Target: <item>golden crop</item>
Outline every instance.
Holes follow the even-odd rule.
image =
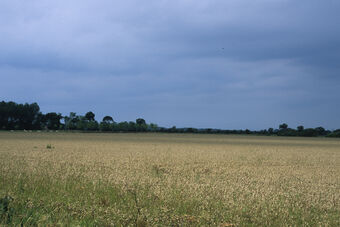
[[[13,200],[9,205],[11,213],[0,209],[0,224],[49,225],[53,224],[91,226],[223,226],[340,226],[340,141],[335,139],[317,138],[294,138],[247,136],[172,134],[153,134],[149,133],[133,134],[76,133],[0,132],[0,197],[10,196]]]

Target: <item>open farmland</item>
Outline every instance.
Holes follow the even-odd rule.
[[[1,224],[50,225],[54,224],[71,225],[124,226],[249,226],[292,226],[296,225],[313,226],[340,226],[340,139],[315,138],[254,137],[248,136],[170,134],[113,134],[0,132],[0,170]]]

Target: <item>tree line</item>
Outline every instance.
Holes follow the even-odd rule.
[[[271,128],[257,131],[252,131],[248,129],[244,130],[228,130],[207,128],[203,129],[191,128],[178,128],[174,126],[170,128],[160,127],[156,124],[152,123],[147,123],[143,118],[139,118],[134,121],[115,122],[111,116],[106,116],[99,122],[95,120],[95,115],[91,110],[84,115],[78,115],[74,112],[72,112],[67,116],[63,116],[60,113],[52,112],[44,114],[40,111],[40,107],[37,103],[27,104],[18,104],[14,102],[8,102],[2,101],[0,104],[0,130],[67,130],[90,131],[113,132],[154,132],[175,133],[232,134],[263,135],[292,136],[314,137],[319,136],[336,137],[340,137],[340,129],[332,131],[324,129],[323,127],[311,128],[304,128],[303,126],[299,126],[295,129],[289,128],[286,123],[281,124],[278,129]]]
[[[14,102],[8,102],[2,101],[0,104],[0,130],[69,130],[92,131],[112,131],[135,132],[139,132],[152,131],[159,126],[155,124],[147,124],[145,120],[139,117],[134,123],[133,121],[115,122],[111,116],[105,116],[100,123],[95,120],[95,114],[90,111],[83,116],[72,112],[67,116],[63,116],[59,113],[52,112],[44,114],[40,111],[40,107],[37,103],[27,104],[18,104]]]

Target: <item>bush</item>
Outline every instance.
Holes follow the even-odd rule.
[[[331,137],[340,138],[340,129],[336,130],[331,133],[327,135],[327,137]]]
[[[297,136],[297,131],[293,129],[289,128],[285,129],[280,129],[277,134],[277,135],[282,136]]]
[[[303,131],[299,132],[299,136],[308,137],[317,137],[319,135],[318,131],[312,128],[307,128],[309,129],[304,129]]]

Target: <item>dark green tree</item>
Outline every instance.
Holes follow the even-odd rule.
[[[117,131],[127,132],[129,129],[129,123],[126,121],[118,123],[117,127]]]
[[[112,117],[110,116],[105,116],[102,121],[103,122],[109,123],[113,123],[114,121]]]
[[[144,119],[140,118],[139,118],[137,119],[136,120],[136,124],[138,125],[142,125],[146,124],[146,121]]]
[[[273,134],[274,133],[274,129],[273,128],[269,128],[268,131],[269,134]]]
[[[158,125],[154,123],[150,123],[147,127],[147,130],[150,131],[157,131],[158,127]]]
[[[131,121],[129,121],[128,124],[128,130],[129,132],[133,132],[137,131],[137,126],[138,126],[135,122]]]
[[[302,126],[298,126],[297,128],[298,132],[302,132],[304,130],[304,126],[300,125]]]
[[[44,127],[45,125],[48,129],[55,130],[60,129],[61,124],[60,120],[63,118],[61,114],[60,113],[58,114],[54,112],[50,112],[52,113],[48,113],[42,117],[43,119]]]
[[[306,129],[305,129],[301,132],[299,134],[300,136],[309,137],[314,137],[318,136],[318,132],[314,129],[312,128],[308,128]]]
[[[334,130],[334,131],[329,133],[327,136],[328,137],[335,137],[340,138],[340,129],[336,129],[338,130]]]
[[[76,125],[76,129],[78,130],[87,131],[87,129],[88,131],[87,124],[89,121],[86,117],[82,116],[77,116]]]
[[[319,136],[320,135],[326,135],[327,134],[326,130],[322,127],[319,127],[315,128],[315,129]]]
[[[169,132],[175,133],[176,131],[177,133],[177,129],[176,126],[172,126],[169,130]]]
[[[97,121],[88,121],[86,126],[86,129],[90,131],[97,131],[99,129],[99,125]]]
[[[85,119],[89,121],[95,121],[95,114],[92,112],[90,111],[85,114]]]
[[[102,131],[114,131],[115,122],[114,121],[112,117],[110,116],[105,116],[102,121],[99,125],[99,129]]]
[[[145,120],[141,118],[137,118],[139,119],[136,119],[135,127],[135,131],[141,132],[146,131],[147,131],[147,127],[148,127]]]
[[[70,112],[69,116],[65,116],[64,119],[65,129],[68,130],[73,130],[77,128],[77,123],[80,119],[79,118],[76,114],[75,112]]]
[[[285,123],[279,125],[279,129],[287,129],[288,127],[289,126]]]
[[[31,130],[40,129],[41,125],[41,118],[42,114],[41,114],[39,105],[37,103],[27,104],[29,103],[22,104],[18,104],[14,102],[6,102],[2,101],[0,104],[0,129],[5,129],[9,130],[16,129],[24,129]]]

